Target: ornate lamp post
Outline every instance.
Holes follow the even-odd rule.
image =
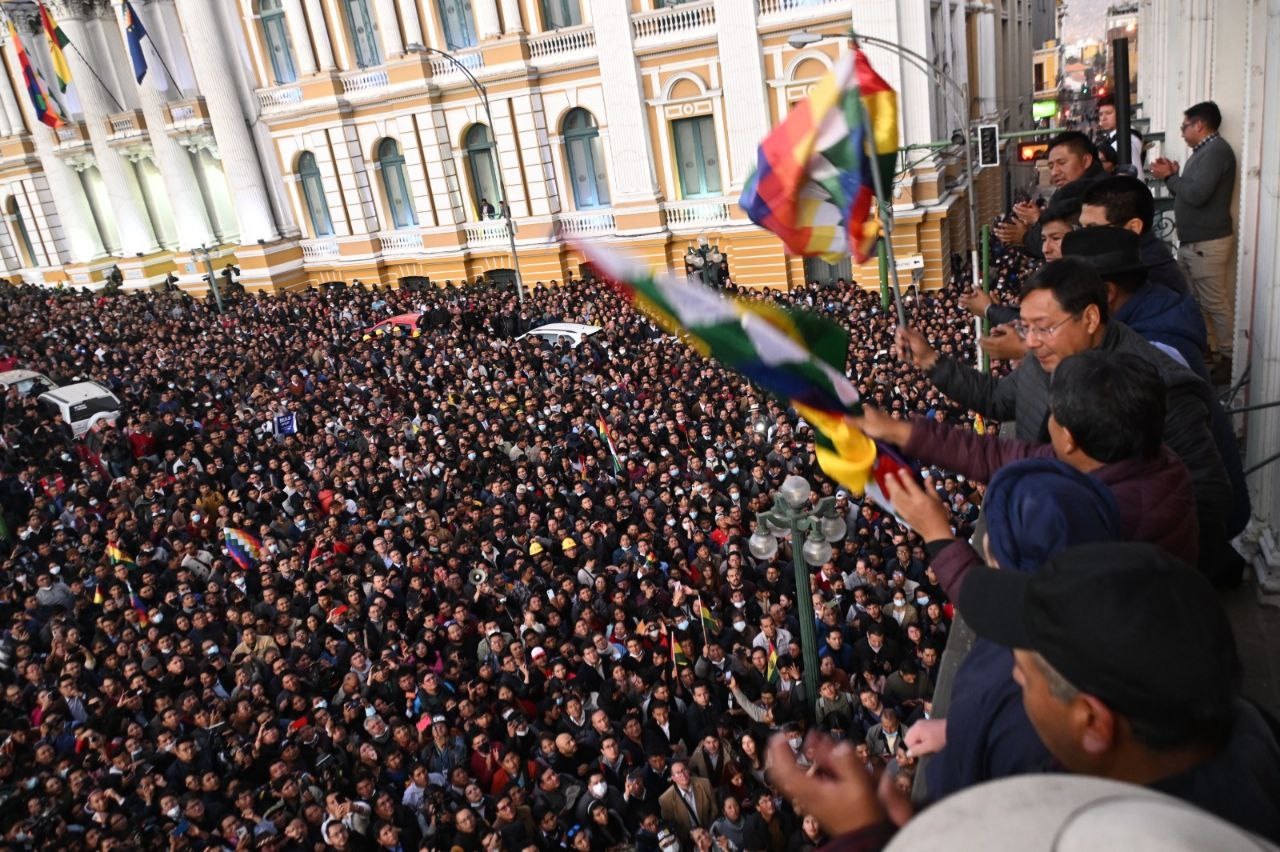
[[[821,498],[812,509],[807,509],[812,493],[811,486],[803,477],[792,475],[787,477],[775,494],[773,507],[757,516],[756,528],[748,542],[749,550],[756,559],[771,560],[777,555],[780,539],[789,539],[794,570],[806,696],[811,706],[817,697],[818,675],[818,655],[810,573],[810,567],[820,567],[833,557],[833,544],[840,541],[846,536],[847,524],[836,510],[834,497]]]

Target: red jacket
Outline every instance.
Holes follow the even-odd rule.
[[[1150,461],[1128,460],[1102,466],[1090,474],[1113,491],[1120,510],[1121,526],[1128,540],[1152,543],[1194,565],[1198,563],[1198,527],[1195,502],[1190,475],[1181,460],[1166,445],[1158,458]],[[937,465],[985,483],[1002,467],[1016,461],[1033,458],[1056,458],[1052,445],[982,436],[924,419],[914,419],[904,454],[930,465]]]

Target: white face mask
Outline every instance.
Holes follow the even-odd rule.
[[[597,798],[603,798],[607,791],[607,783],[601,782],[591,786],[590,789],[591,794]]]
[[[796,736],[788,738],[788,743],[790,747],[794,750],[799,750],[802,744],[803,740],[801,737]]]
[[[734,629],[739,632],[745,631],[747,624],[745,621],[735,621],[733,624]]]
[[[689,626],[689,622],[686,618],[686,620],[681,620],[677,622],[677,628],[682,631],[686,630]]]

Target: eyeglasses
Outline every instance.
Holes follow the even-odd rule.
[[[1072,315],[1052,326],[1041,328],[1030,326],[1020,321],[1016,321],[1012,324],[1015,332],[1020,339],[1027,339],[1033,334],[1042,339],[1047,339],[1052,337],[1065,325],[1070,322],[1079,318],[1079,315]]]

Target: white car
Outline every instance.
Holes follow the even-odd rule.
[[[0,373],[0,394],[7,392],[11,387],[16,387],[19,393],[25,397],[33,392],[39,394],[56,388],[56,383],[42,373],[23,369],[15,369]]]
[[[101,424],[113,425],[121,414],[121,403],[113,393],[98,383],[90,381],[84,381],[57,388],[40,395],[39,402],[51,413],[55,412],[61,414],[65,422],[70,425],[77,439]]]
[[[567,340],[571,347],[577,348],[585,339],[601,332],[602,327],[577,323],[552,323],[538,327],[518,336],[515,340],[520,341],[530,338],[536,338],[556,344]]]

